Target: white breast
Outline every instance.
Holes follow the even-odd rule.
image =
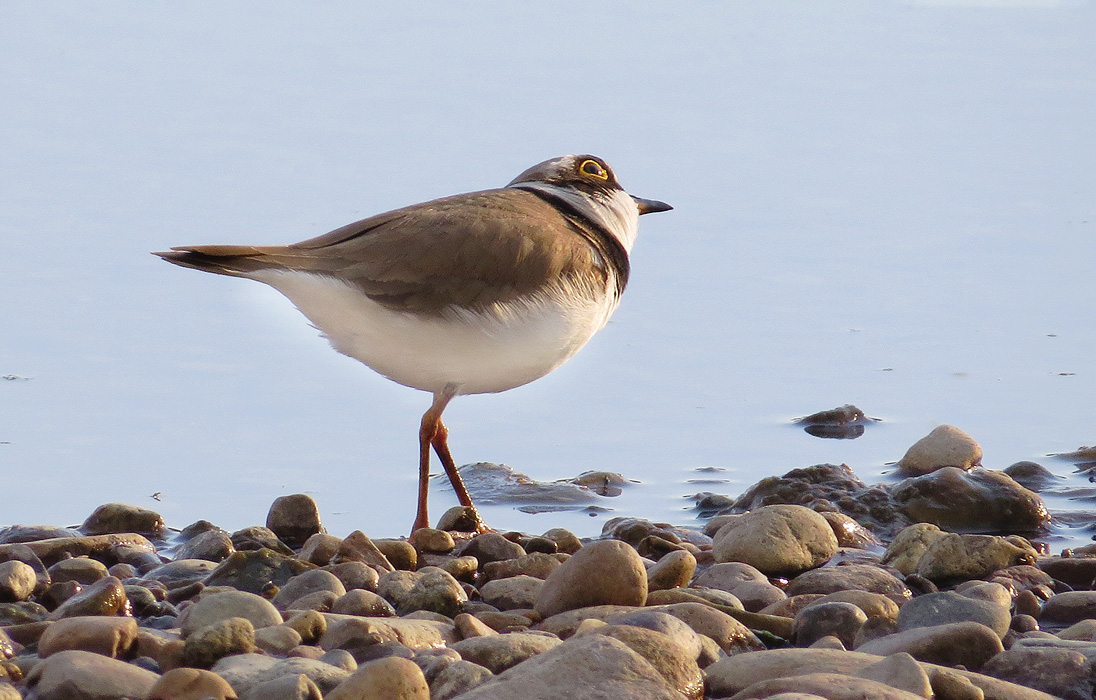
[[[459,394],[488,393],[510,390],[546,375],[576,353],[607,321],[618,303],[616,297],[601,290],[555,289],[522,302],[499,305],[484,313],[454,308],[440,316],[421,316],[410,312],[394,311],[373,301],[356,288],[334,277],[296,271],[264,270],[249,276],[279,290],[327,337],[335,349],[366,364],[379,373],[403,385],[434,393],[456,384]]]

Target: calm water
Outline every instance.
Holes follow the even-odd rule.
[[[144,3],[0,4],[0,376],[0,466],[6,483],[0,523],[78,523],[98,504],[118,500],[157,509],[176,527],[203,517],[229,529],[261,522],[276,495],[304,491],[316,496],[332,533],[403,534],[413,518],[417,424],[430,400],[332,352],[282,297],[260,285],[170,267],[147,252],[185,243],[289,243],[390,208],[453,193],[502,185],[534,162],[567,152],[593,152],[610,160],[629,191],[675,204],[674,212],[644,217],[625,301],[611,323],[576,359],[538,383],[500,395],[461,398],[446,413],[457,462],[498,461],[539,479],[559,479],[590,469],[617,470],[640,483],[601,504],[610,514],[525,514],[508,505],[487,508],[492,525],[538,532],[561,525],[592,535],[611,513],[694,522],[686,496],[704,489],[736,494],[764,476],[820,462],[846,462],[869,483],[938,423],[956,424],[980,440],[990,469],[1032,458],[1057,472],[1067,490],[1088,486],[1069,464],[1045,456],[1096,442],[1095,248],[1096,10],[1091,2],[869,2],[816,5],[776,2],[666,3],[424,4],[409,9],[378,3]],[[819,440],[788,424],[797,416],[851,402],[882,420],[858,440]],[[1051,507],[1084,512],[1092,503],[1055,497]],[[452,502],[451,492],[434,490],[434,517]]]

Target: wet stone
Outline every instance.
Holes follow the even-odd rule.
[[[163,583],[169,588],[173,588],[203,581],[217,568],[215,563],[207,560],[197,559],[176,559],[178,560],[166,563],[146,573],[143,577],[149,580]]]
[[[550,573],[560,566],[565,557],[552,554],[540,553],[531,553],[514,558],[489,562],[482,566],[484,574],[491,580],[501,579],[519,575],[526,575],[541,579],[546,579]]]
[[[332,613],[356,615],[367,617],[391,617],[396,615],[396,611],[390,603],[378,594],[371,591],[360,589],[353,589],[334,601],[330,609]]]
[[[68,581],[74,581],[82,585],[89,585],[109,575],[105,565],[98,561],[87,557],[74,557],[74,558],[62,560],[49,567],[48,572],[52,581],[56,583]]]
[[[482,568],[486,563],[519,558],[527,553],[517,544],[496,533],[485,533],[472,538],[459,553],[464,556],[472,556],[476,558]]]
[[[230,586],[237,589],[258,594],[269,584],[280,586],[284,585],[294,576],[314,567],[299,560],[278,554],[267,548],[249,551],[237,551],[219,564],[205,579],[206,586]]]
[[[270,530],[282,541],[292,547],[299,547],[312,535],[324,532],[317,503],[312,497],[306,494],[295,494],[279,497],[274,500],[268,512],[265,526]]]
[[[898,472],[905,476],[920,476],[948,466],[968,471],[981,463],[982,449],[972,437],[957,427],[949,425],[941,425],[913,445],[897,463]]]
[[[223,530],[217,529],[200,533],[189,539],[177,548],[175,554],[176,560],[195,559],[216,562],[222,561],[235,552],[236,549],[229,534]]]
[[[812,570],[799,575],[791,582],[786,590],[787,595],[793,596],[805,593],[816,593],[827,594],[852,589],[905,597],[910,597],[910,592],[904,583],[888,571],[876,566],[861,564],[851,564],[843,566],[835,566]]]
[[[340,580],[347,591],[359,588],[373,591],[377,591],[380,575],[376,570],[361,562],[350,561],[323,566],[323,570],[331,572]]]
[[[42,620],[46,618],[49,611],[41,604],[31,601],[24,601],[16,603],[0,603],[0,627],[25,624]]]
[[[1002,472],[979,470],[969,473],[955,467],[945,467],[923,476],[907,478],[893,487],[891,493],[904,514],[913,520],[932,523],[951,532],[1010,533],[1042,532],[1049,525],[1050,517],[1040,497],[1017,483]]]
[[[251,526],[237,531],[231,534],[231,539],[234,547],[239,551],[253,551],[265,548],[282,555],[290,556],[294,554],[293,550],[280,540],[274,532],[267,527],[257,526]]]
[[[82,531],[90,535],[122,533],[138,533],[157,538],[163,537],[165,530],[165,525],[162,517],[153,511],[123,504],[113,503],[100,506],[87,518],[81,527]]]
[[[450,618],[461,612],[462,603],[469,599],[458,581],[445,571],[435,567],[427,567],[418,572],[419,575],[409,589],[400,597],[397,609],[401,616],[417,610],[424,610],[438,613]]]
[[[13,560],[0,563],[0,602],[17,602],[25,600],[31,596],[37,584],[37,575],[31,566],[21,561]]]
[[[30,526],[26,525],[13,525],[0,530],[0,545],[31,542],[49,539],[79,537],[81,533],[74,529],[43,525]]]
[[[557,547],[558,552],[569,554],[574,554],[582,548],[582,544],[578,537],[568,530],[561,528],[554,528],[544,532],[543,537],[555,543]]]
[[[1038,493],[1060,481],[1060,478],[1044,467],[1035,462],[1027,461],[1019,461],[1004,469],[1004,473],[1008,475],[1019,484],[1033,492]]]
[[[273,599],[272,603],[278,608],[284,610],[294,607],[293,603],[303,596],[321,591],[326,591],[333,594],[333,599],[346,594],[346,588],[336,575],[330,572],[320,569],[314,569],[299,574],[290,578]]]
[[[124,587],[120,580],[112,576],[108,576],[87,587],[64,602],[50,614],[50,619],[56,620],[64,618],[85,615],[113,615],[129,612],[129,603],[125,593]]]
[[[337,554],[343,539],[328,534],[318,533],[308,538],[302,547],[298,556],[302,560],[320,566],[327,566]]]

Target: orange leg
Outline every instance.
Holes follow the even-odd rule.
[[[472,514],[477,523],[477,532],[485,532],[489,529],[484,525],[459,474],[447,444],[448,431],[441,420],[442,413],[449,402],[456,394],[456,386],[447,386],[445,390],[435,394],[433,403],[423,416],[419,436],[419,484],[417,514],[412,531],[430,526],[427,512],[430,448],[434,448],[451,483],[461,505],[472,509]]]

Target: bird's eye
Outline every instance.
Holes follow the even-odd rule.
[[[602,180],[608,180],[609,176],[607,170],[595,160],[587,159],[580,166],[580,171],[586,175]]]

